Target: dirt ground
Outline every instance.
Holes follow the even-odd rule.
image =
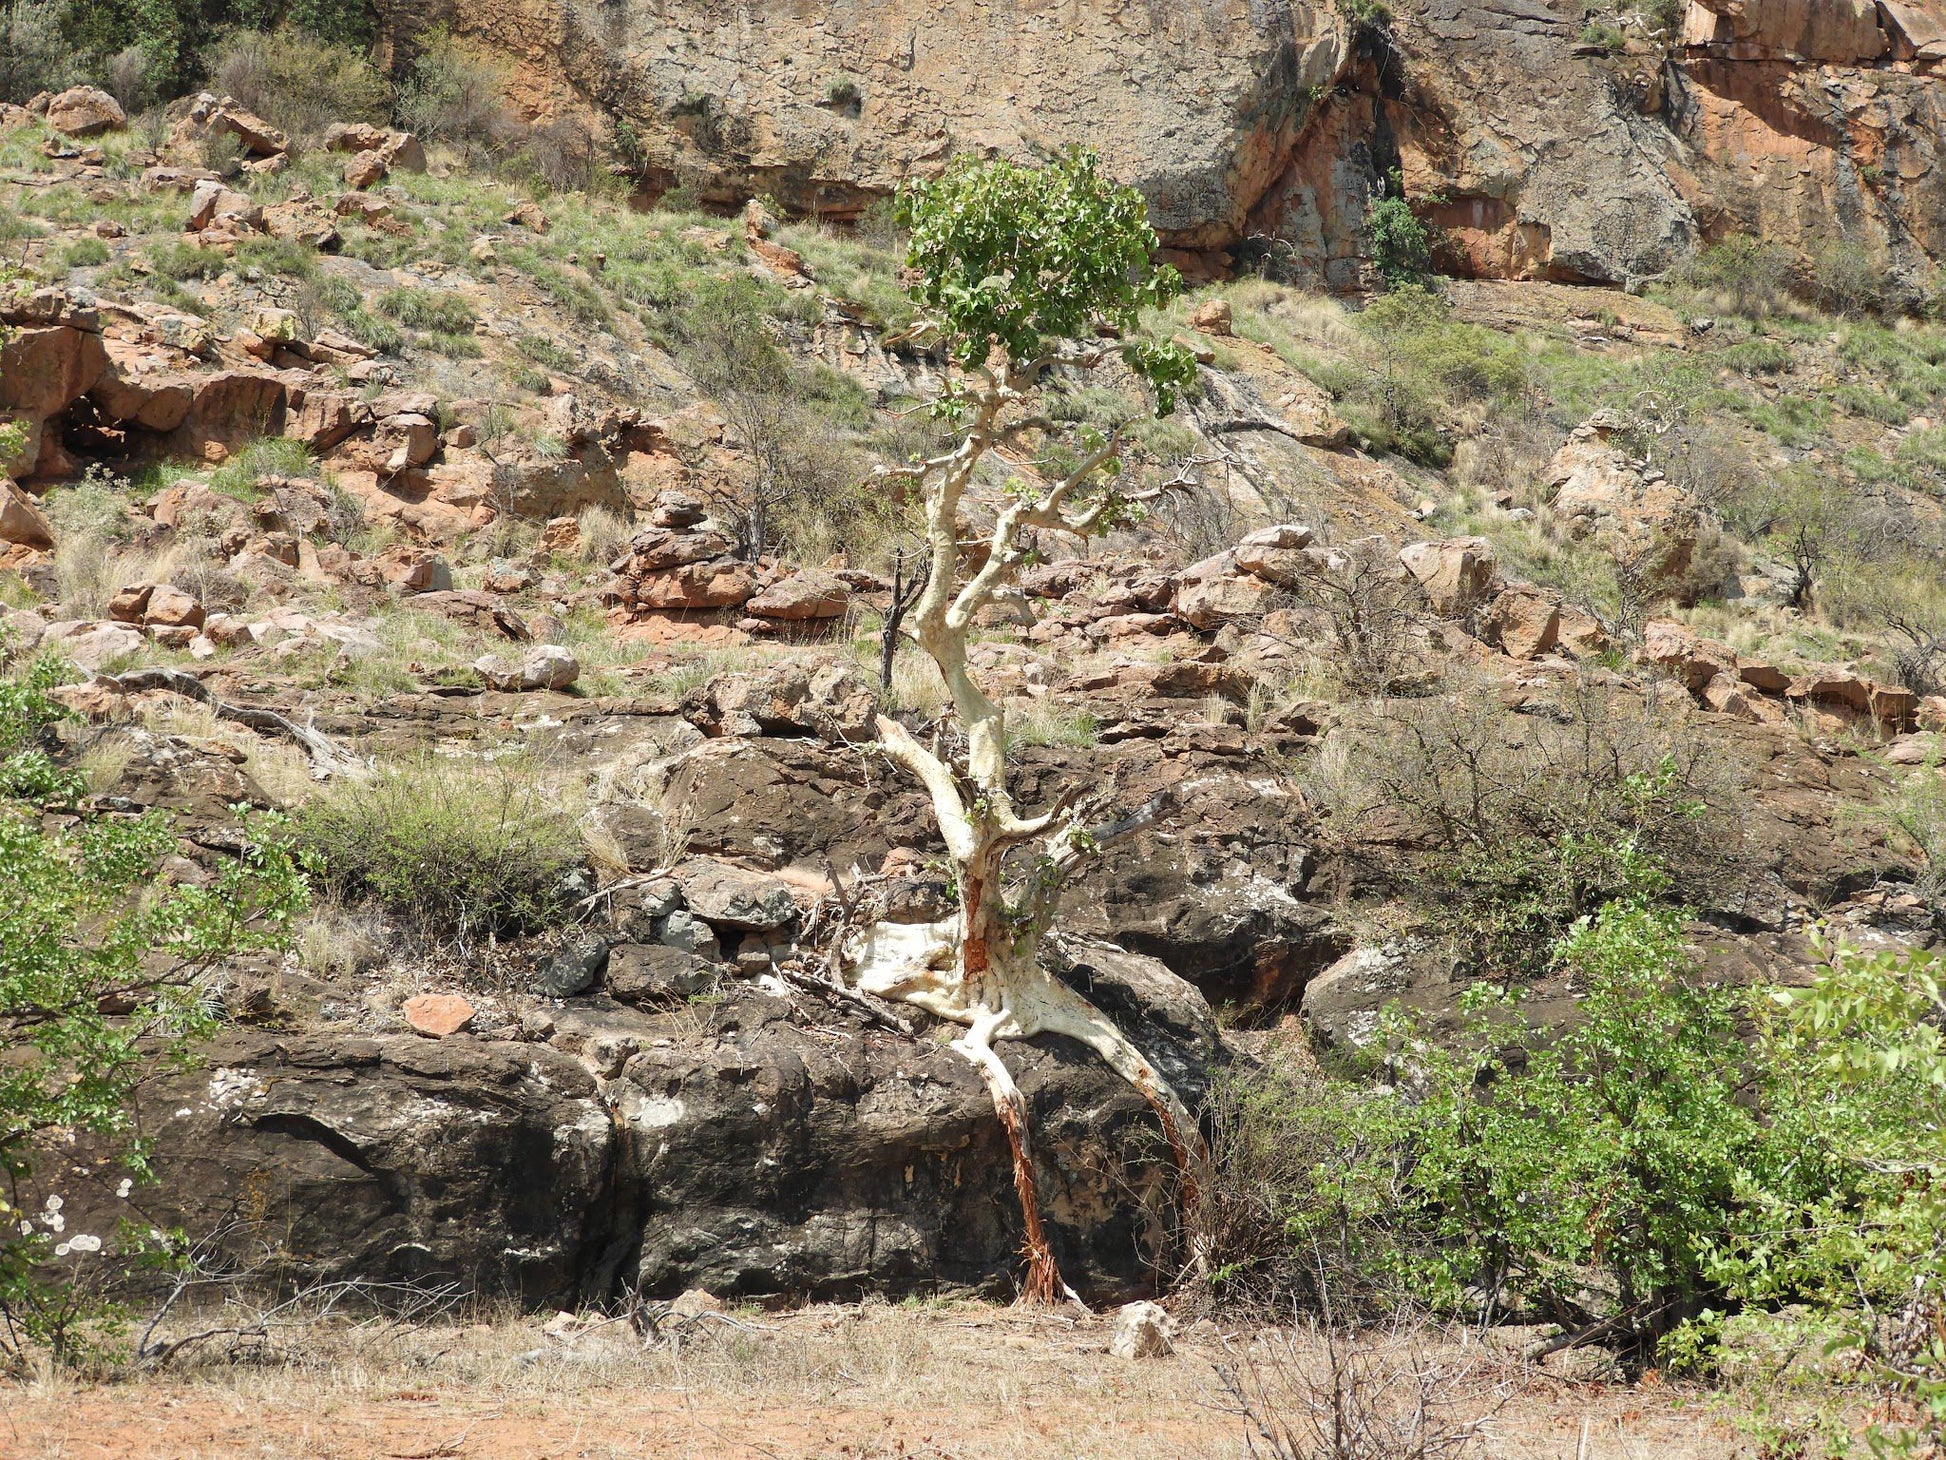
[[[968,1305],[817,1307],[784,1314],[736,1314],[737,1328],[714,1320],[679,1348],[649,1347],[624,1323],[527,1319],[431,1326],[339,1322],[276,1335],[269,1350],[239,1362],[216,1349],[190,1370],[113,1384],[48,1377],[0,1389],[0,1456],[8,1460],[343,1460],[827,1460],[902,1457],[912,1460],[1222,1460],[1249,1455],[1245,1426],[1222,1375],[1240,1370],[1262,1416],[1301,1420],[1305,1393],[1329,1392],[1323,1341],[1228,1334],[1204,1321],[1180,1335],[1174,1356],[1129,1362],[1106,1353],[1111,1322]],[[1723,1401],[1681,1387],[1575,1383],[1518,1365],[1463,1337],[1418,1333],[1365,1348],[1361,1362],[1391,1409],[1424,1392],[1445,1426],[1478,1425],[1479,1443],[1465,1453],[1501,1460],[1707,1460],[1751,1454]]]

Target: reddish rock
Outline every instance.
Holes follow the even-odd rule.
[[[226,223],[235,228],[257,231],[262,229],[264,217],[262,208],[251,199],[226,187],[220,181],[210,180],[197,183],[191,196],[189,217],[185,226],[187,231],[198,232]]]
[[[436,423],[427,416],[415,413],[399,413],[380,422],[373,439],[372,459],[381,475],[392,476],[411,468],[429,463],[439,450],[439,438]]]
[[[335,152],[359,152],[376,150],[384,145],[390,135],[386,129],[367,123],[334,123],[326,128],[322,138],[323,150]]]
[[[756,590],[754,577],[747,565],[727,560],[689,564],[669,570],[646,574],[634,583],[632,593],[633,604],[646,609],[711,609],[737,607],[748,601]]]
[[[1410,544],[1399,552],[1399,560],[1424,589],[1434,612],[1445,619],[1459,617],[1487,598],[1497,574],[1496,556],[1490,544],[1483,538],[1469,537]]]
[[[1533,659],[1554,649],[1559,641],[1561,614],[1558,605],[1533,588],[1523,586],[1504,590],[1489,604],[1482,627],[1485,638],[1515,659]]]
[[[1738,656],[1727,644],[1703,638],[1685,625],[1668,620],[1654,620],[1645,625],[1642,654],[1644,659],[1663,668],[1690,690],[1698,693],[1718,675],[1726,675],[1734,682],[1741,671]]]
[[[539,547],[544,553],[571,556],[579,551],[582,541],[582,533],[578,520],[573,517],[559,517],[548,520],[540,534]]]
[[[1211,631],[1232,620],[1259,617],[1271,607],[1274,586],[1264,578],[1238,571],[1235,553],[1223,553],[1190,566],[1179,577],[1174,596],[1175,614],[1198,630]],[[1104,606],[1120,607],[1112,593],[1103,595]],[[1140,595],[1131,595],[1131,602],[1142,603]]]
[[[529,199],[520,203],[504,216],[502,221],[524,227],[535,233],[543,234],[548,231],[549,221],[543,210]]]
[[[138,624],[142,622],[150,599],[154,591],[154,585],[147,583],[123,586],[112,598],[108,606],[108,616],[120,623]]]
[[[421,1034],[435,1039],[447,1037],[465,1029],[475,1016],[475,1008],[462,996],[447,994],[423,994],[406,999],[400,1006],[400,1013],[409,1027]]]
[[[746,609],[750,614],[787,621],[801,621],[837,618],[843,615],[851,600],[850,589],[832,573],[821,570],[809,570],[794,574],[771,585],[747,602]]]
[[[261,118],[208,92],[202,92],[193,99],[188,112],[177,121],[166,144],[172,153],[197,152],[209,142],[223,135],[234,136],[242,152],[249,156],[262,158],[287,153],[289,145],[287,137]]]
[[[423,549],[400,545],[386,549],[376,559],[383,582],[402,594],[412,594],[450,591],[453,585],[450,567],[442,557]]]
[[[149,595],[142,616],[142,622],[152,628],[187,628],[193,630],[201,627],[205,619],[205,609],[191,594],[172,584],[156,585]]]
[[[1215,298],[1203,302],[1196,310],[1191,319],[1192,326],[1205,334],[1226,337],[1233,335],[1233,311],[1228,299]]]
[[[77,86],[62,92],[49,101],[46,114],[47,124],[54,130],[70,137],[88,137],[125,128],[127,119],[122,107],[107,93],[91,86]]]
[[[134,711],[130,697],[114,682],[92,678],[82,683],[56,686],[48,691],[49,696],[73,712],[93,723],[108,723],[132,719]]]
[[[376,150],[359,152],[345,162],[343,169],[343,179],[348,187],[360,191],[368,189],[385,178],[389,172],[389,167],[382,153]]]
[[[46,548],[54,545],[50,527],[34,500],[4,477],[0,477],[0,542],[36,548]]]
[[[1558,633],[1559,646],[1578,657],[1587,657],[1607,653],[1612,646],[1608,633],[1595,617],[1582,610],[1563,606],[1560,611]]]
[[[1739,659],[1737,669],[1743,683],[1764,694],[1779,695],[1786,691],[1790,682],[1790,677],[1774,666],[1751,660]]]

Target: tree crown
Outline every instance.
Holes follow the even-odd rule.
[[[981,366],[996,347],[1020,365],[1043,359],[1061,343],[1095,338],[1099,326],[1125,338],[1120,352],[1131,369],[1154,390],[1157,415],[1173,410],[1176,388],[1194,377],[1194,360],[1183,346],[1143,335],[1140,312],[1168,305],[1182,290],[1178,271],[1151,259],[1159,244],[1140,193],[1104,175],[1093,152],[1074,148],[1044,168],[960,156],[937,179],[909,184],[900,194],[899,219],[910,231],[908,265],[920,275],[910,294],[941,332],[951,361],[965,369]]]

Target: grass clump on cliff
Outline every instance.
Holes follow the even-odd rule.
[[[316,856],[322,888],[343,904],[374,906],[423,936],[463,943],[539,930],[560,916],[571,893],[570,876],[582,861],[582,844],[573,820],[555,804],[533,763],[517,756],[491,761],[456,760],[432,755],[384,768],[368,781],[338,783],[319,795],[298,817],[300,841]]]

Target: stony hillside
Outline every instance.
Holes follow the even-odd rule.
[[[1443,1016],[1483,977],[1523,978],[1551,1018],[1571,1018],[1575,989],[1535,951],[1628,870],[1546,864],[1565,837],[1652,850],[1716,978],[1802,980],[1816,921],[1859,943],[1930,943],[1941,918],[1936,733],[1943,730],[1946,329],[1901,309],[1935,290],[1937,38],[1924,5],[1692,7],[1679,36],[1638,15],[1603,31],[1566,6],[1429,2],[1379,22],[1320,6],[1202,4],[1069,21],[997,7],[835,7],[819,23],[692,6],[680,22],[500,8],[387,15],[400,37],[439,19],[507,46],[530,103],[598,104],[639,127],[637,182],[547,191],[468,152],[360,121],[293,138],[224,96],[184,97],[136,129],[105,94],[75,90],[0,112],[1,416],[17,425],[0,531],[7,655],[69,662],[60,740],[100,812],[175,811],[191,883],[236,849],[239,806],[289,808],[318,852],[321,894],[293,956],[230,969],[210,1066],[151,1090],[144,1107],[172,1214],[207,1226],[246,1199],[291,1271],[391,1279],[443,1273],[540,1302],[640,1292],[835,1296],[959,1285],[1002,1291],[1018,1242],[1002,1138],[978,1078],[921,1020],[833,984],[828,954],[858,905],[916,924],[951,908],[928,805],[873,746],[875,712],[950,735],[943,685],[913,651],[880,652],[915,543],[911,508],[870,472],[938,439],[922,409],[940,375],[901,288],[903,240],[873,200],[950,149],[1092,143],[1147,193],[1171,254],[1207,280],[1158,324],[1200,362],[1181,412],[1135,428],[1137,469],[1194,482],[1101,544],[1049,538],[978,636],[974,666],[1013,716],[1023,805],[1087,778],[1160,813],[1068,891],[1061,975],[1116,1014],[1186,1093],[1272,1039],[1346,1055],[1394,998]],[[1015,1055],[1042,1132],[1043,1189],[1071,1279],[1091,1297],[1151,1290],[1173,1261],[1168,1164],[1141,1098],[1060,1040]],[[1443,281],[1348,298],[1371,281],[1367,195],[1393,166],[1447,240]],[[1118,423],[1127,404],[1077,377],[1051,390],[1062,421]],[[1024,445],[1005,472],[1037,480],[1063,463]],[[1833,239],[1871,266],[1839,271]]]

